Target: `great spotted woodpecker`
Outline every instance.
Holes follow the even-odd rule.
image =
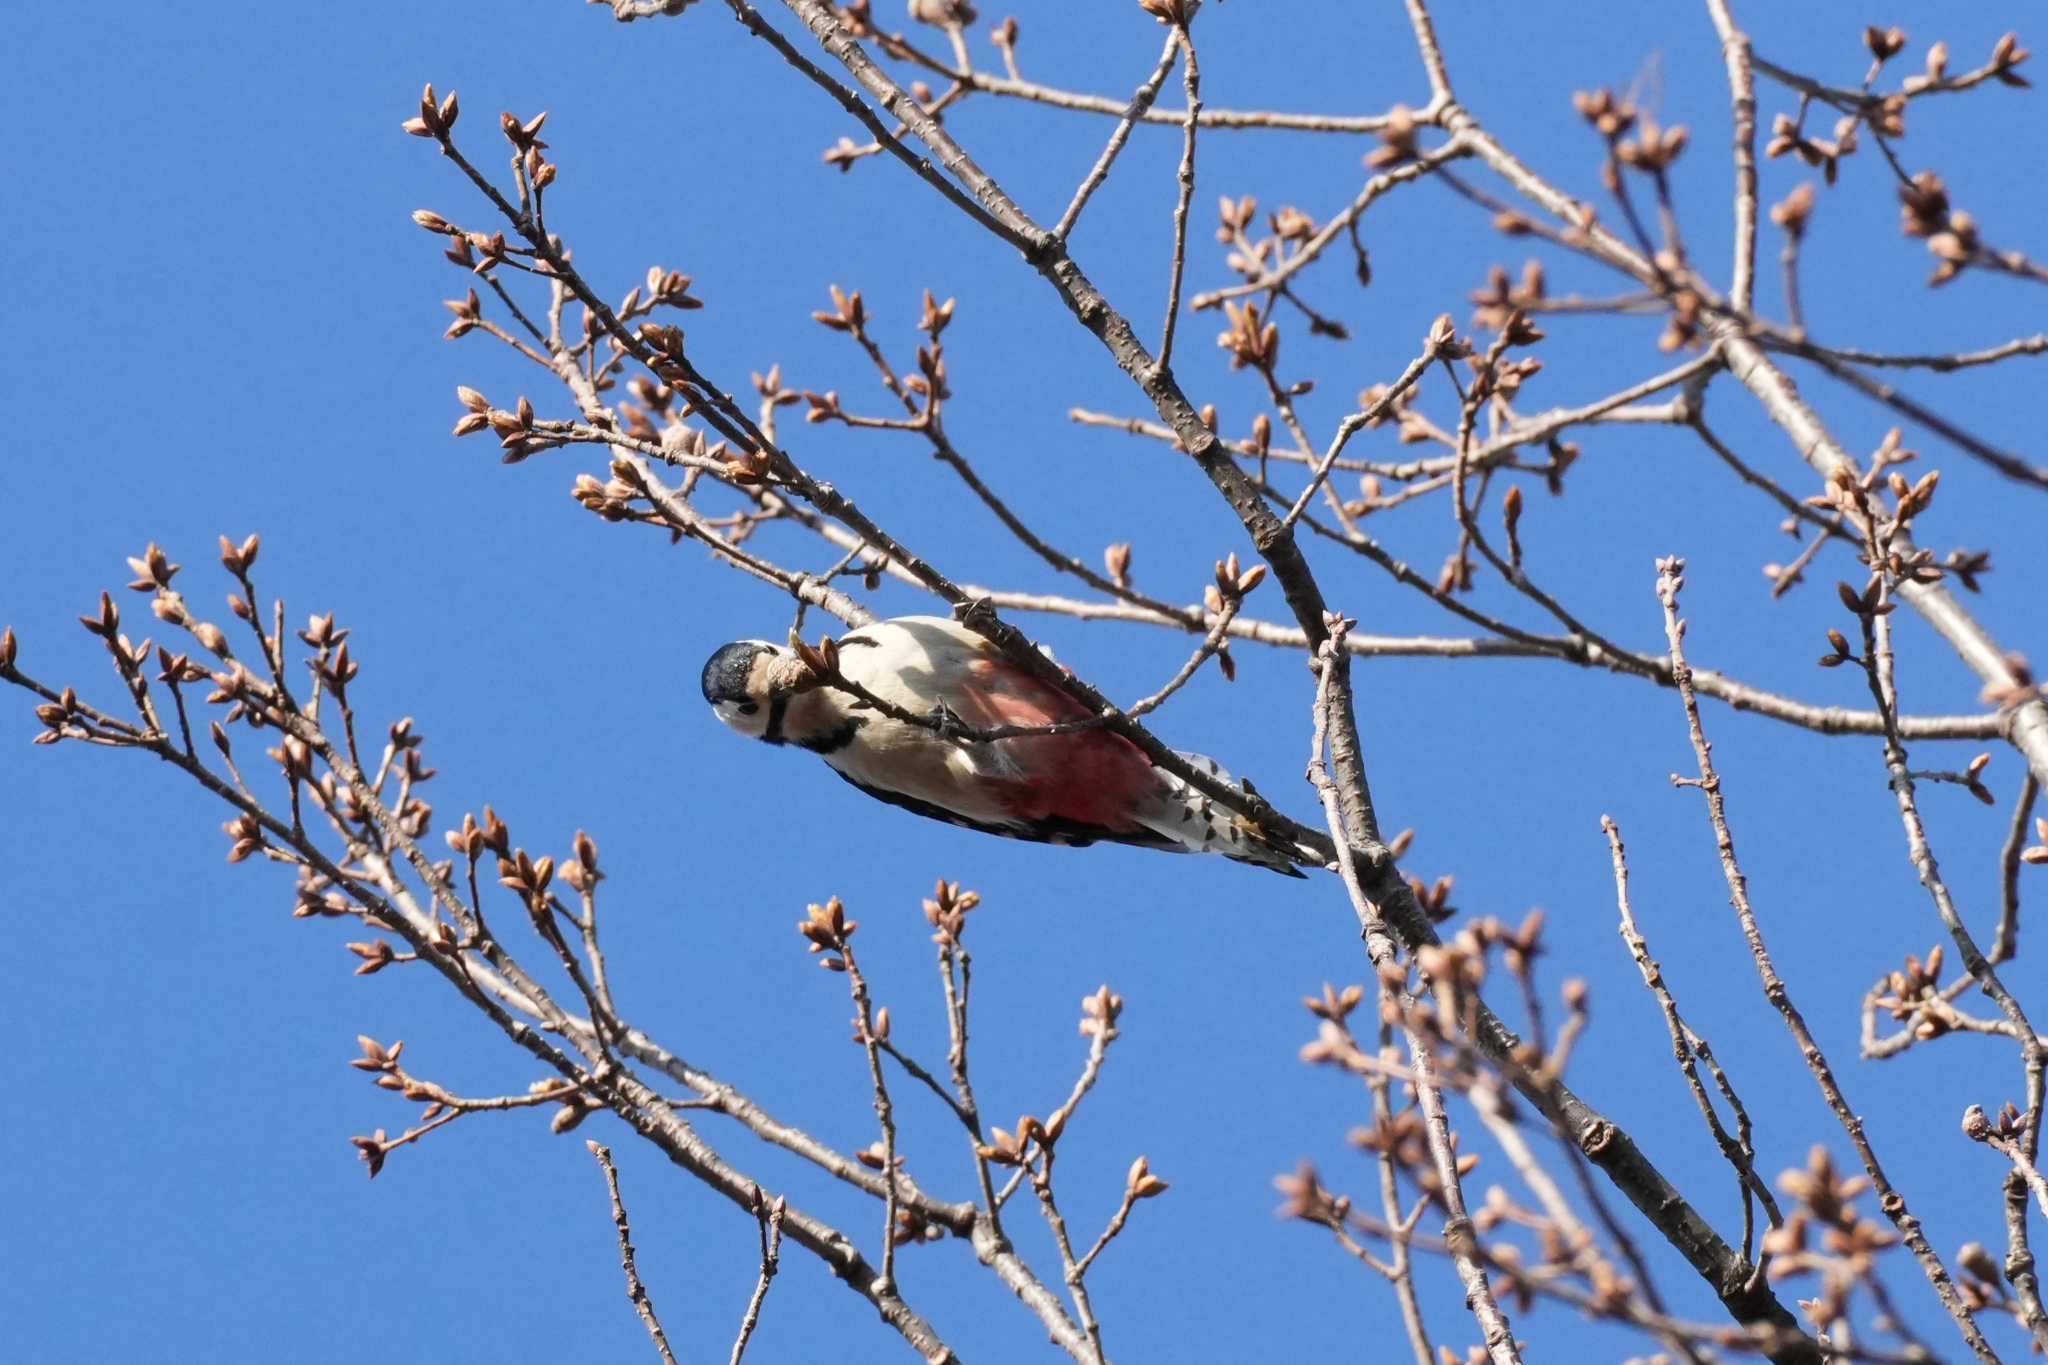
[[[1138,746],[1104,727],[982,741],[975,733],[1003,726],[1040,726],[1087,719],[1092,713],[1083,702],[1012,664],[985,638],[948,619],[913,615],[859,627],[836,641],[839,675],[897,709],[928,720],[924,725],[885,714],[849,690],[822,683],[790,648],[759,640],[735,641],[716,650],[703,668],[702,691],[721,721],[744,736],[814,751],[845,780],[873,797],[935,819],[1010,838],[1076,846],[1108,841],[1183,852],[1210,852],[1298,877],[1297,865],[1321,861],[1271,841],[1258,827],[1214,803],[1179,777],[1156,767]],[[1184,753],[1190,764],[1225,777],[1210,759]]]

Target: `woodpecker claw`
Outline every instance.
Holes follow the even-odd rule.
[[[954,606],[952,610],[956,620],[972,629],[978,626],[992,624],[996,619],[994,605],[988,597],[984,596]]]
[[[962,740],[967,736],[968,728],[963,719],[942,701],[929,712],[935,732],[942,738],[949,740]]]

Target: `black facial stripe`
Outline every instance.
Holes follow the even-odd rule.
[[[837,728],[823,735],[799,741],[800,747],[821,755],[831,754],[845,748],[853,742],[859,730],[868,723],[865,717],[850,716]]]
[[[789,697],[777,697],[770,705],[767,722],[761,737],[765,742],[778,745],[784,743],[783,729],[789,704]]]
[[[705,700],[714,704],[723,701],[738,702],[752,699],[747,692],[747,683],[757,656],[764,652],[772,652],[772,647],[758,642],[740,641],[724,645],[713,654],[704,666],[701,683]]]

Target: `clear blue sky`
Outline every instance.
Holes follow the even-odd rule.
[[[802,755],[749,746],[717,726],[697,696],[697,668],[717,643],[783,629],[787,602],[683,550],[576,510],[568,453],[501,470],[487,444],[451,441],[455,384],[561,402],[481,337],[443,344],[441,300],[466,288],[407,214],[482,215],[449,166],[399,130],[423,81],[461,91],[470,143],[499,163],[495,112],[551,110],[555,223],[614,297],[657,261],[697,277],[692,354],[730,388],[779,360],[790,382],[880,402],[856,352],[806,319],[832,283],[863,289],[885,343],[907,355],[919,288],[957,297],[949,428],[994,484],[1079,553],[1131,539],[1141,585],[1184,601],[1243,534],[1208,488],[1154,447],[1066,422],[1070,404],[1140,413],[1139,396],[1030,270],[887,162],[833,173],[817,158],[851,123],[709,2],[681,20],[622,26],[571,0],[509,5],[19,7],[8,17],[8,299],[0,387],[12,434],[0,470],[0,606],[33,672],[114,698],[98,647],[71,622],[152,538],[189,566],[181,587],[211,597],[214,535],[263,531],[262,586],[355,628],[365,715],[418,718],[444,822],[491,800],[530,848],[562,850],[579,825],[603,844],[615,984],[636,1023],[844,1148],[871,1140],[867,1086],[840,980],[817,971],[790,927],[806,902],[838,892],[864,924],[859,946],[903,1044],[935,1057],[942,1028],[919,897],[939,874],[976,886],[977,1068],[993,1116],[1052,1108],[1078,1068],[1077,1001],[1104,981],[1126,997],[1125,1036],[1062,1150],[1066,1210],[1092,1236],[1139,1151],[1169,1180],[1090,1281],[1121,1359],[1389,1358],[1400,1348],[1388,1290],[1311,1229],[1275,1221],[1270,1177],[1310,1156],[1341,1189],[1371,1188],[1344,1135],[1368,1110],[1361,1087],[1298,1064],[1303,993],[1363,976],[1354,923],[1335,885],[1131,850],[1055,850],[983,839],[871,804]],[[422,1073],[473,1095],[523,1089],[534,1070],[423,971],[354,979],[338,927],[291,920],[287,878],[222,862],[221,814],[166,769],[78,746],[38,751],[19,697],[0,699],[7,1110],[0,1310],[15,1360],[643,1360],[648,1348],[625,1302],[597,1170],[536,1116],[477,1116],[404,1152],[370,1185],[345,1140],[413,1113],[346,1068],[358,1032],[405,1040]],[[1666,781],[1691,761],[1675,695],[1549,663],[1370,661],[1356,670],[1374,791],[1390,827],[1416,826],[1415,872],[1452,873],[1466,914],[1551,913],[1550,981],[1586,977],[1596,1020],[1572,1075],[1729,1230],[1731,1185],[1666,1059],[1656,1017],[1617,938],[1600,814],[1623,822],[1644,926],[1688,1009],[1758,1111],[1763,1166],[1796,1165],[1816,1138],[1846,1156],[1734,933],[1698,801]],[[1962,1107],[2017,1095],[2009,1048],[1962,1038],[1877,1066],[1855,1064],[1855,1002],[1878,974],[1940,933],[1905,860],[1875,748],[1709,710],[1753,891],[1782,967],[1938,1247],[2001,1239],[1995,1158],[1954,1136]],[[1775,605],[1757,566],[1787,553],[1773,508],[1672,432],[1595,432],[1562,500],[1536,497],[1523,524],[1534,570],[1621,640],[1658,648],[1652,558],[1687,555],[1695,660],[1818,701],[1863,705],[1859,678],[1812,669],[1842,565]],[[1677,183],[1694,254],[1723,273],[1729,229],[1723,73],[1703,8],[1443,5],[1437,22],[1464,101],[1546,172],[1594,195],[1596,150],[1568,106],[1572,90],[1613,84],[1695,131]],[[1931,294],[1874,155],[1857,156],[1817,210],[1805,279],[1809,321],[1822,338],[1896,349],[1971,348],[2041,328],[2040,292],[1974,276]],[[1333,261],[1309,285],[1357,339],[1287,338],[1288,369],[1322,380],[1306,412],[1326,432],[1359,386],[1393,377],[1433,318],[1524,252],[1431,186],[1373,209],[1370,292]],[[1396,5],[1235,3],[1202,14],[1205,96],[1214,104],[1367,112],[1427,95]],[[585,1131],[617,1143],[647,1278],[683,1359],[723,1358],[753,1277],[752,1223],[600,1120]],[[1062,590],[909,440],[795,426],[791,446],[960,579]],[[1997,88],[1915,107],[1906,153],[1941,170],[1993,242],[2043,251],[2039,96]],[[1243,645],[1235,686],[1208,672],[1156,719],[1162,737],[1215,756],[1303,815],[1308,687],[1299,659]],[[2043,655],[2039,505],[1917,434],[1945,481],[1924,538],[1995,550],[1980,610],[2000,638]],[[1327,215],[1355,193],[1366,143],[1246,132],[1203,139],[1190,286],[1227,282],[1209,233],[1219,192]],[[1159,316],[1177,135],[1142,129],[1074,242],[1083,266],[1149,332]],[[2020,6],[1797,7],[1738,3],[1764,53],[1847,84],[1863,73],[1862,22],[1897,22],[1974,64]],[[951,124],[1018,199],[1050,220],[1109,130],[1100,117],[974,99]],[[1022,12],[1028,75],[1121,96],[1151,67],[1161,36],[1133,3]],[[905,1290],[970,1361],[1045,1359],[1037,1326],[954,1244],[905,1253]],[[898,1357],[869,1311],[793,1248],[750,1359]],[[1653,329],[1557,320],[1529,406],[1583,401],[1660,367]],[[1113,697],[1149,692],[1185,655],[1178,635],[1023,619]],[[1936,844],[1971,923],[1987,930],[2004,816],[1949,788],[1926,798]],[[1992,438],[2040,461],[2033,371],[1906,380]],[[1355,561],[1330,560],[1326,593],[1373,632],[1449,631],[1428,606]],[[871,1208],[713,1123],[706,1133],[745,1167],[873,1243]],[[1902,682],[1910,710],[1969,709],[1976,686],[1917,622],[1902,623]],[[1256,408],[1253,380],[1226,372],[1208,314],[1185,323],[1182,377],[1238,433]],[[964,1198],[968,1174],[941,1113],[910,1097],[904,1148],[929,1184]],[[1793,450],[1721,381],[1715,419],[1756,463],[1805,488]],[[1613,1358],[1619,1340],[1552,1308],[1516,1319],[1542,1359]],[[1440,563],[1453,528],[1437,502],[1375,523],[1414,562]],[[1816,377],[1806,384],[1852,451],[1872,448],[1889,421]],[[1473,1341],[1444,1267],[1428,1267],[1438,1338]],[[1681,1312],[1714,1319],[1712,1299],[1667,1255],[1662,1285]],[[1940,1349],[1954,1341],[1905,1267],[1893,1283]],[[1926,745],[1915,766],[1957,766],[1973,749]],[[2005,798],[2020,767],[2000,748],[1988,775]],[[1553,288],[1613,285],[1559,263]],[[2031,931],[2013,982],[2041,982]],[[882,613],[926,606],[890,587]],[[1798,178],[1770,162],[1768,199]]]

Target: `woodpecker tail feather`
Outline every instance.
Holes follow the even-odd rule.
[[[1319,866],[1320,860],[1294,846],[1276,841],[1252,822],[1221,806],[1177,776],[1159,770],[1161,785],[1157,800],[1139,816],[1143,825],[1190,851],[1218,853],[1239,862],[1263,867],[1293,877],[1305,877],[1299,865]],[[1213,760],[1198,754],[1179,752],[1179,756],[1198,769],[1227,783],[1235,780]]]

